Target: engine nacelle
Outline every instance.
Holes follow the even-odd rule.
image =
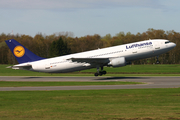
[[[111,59],[109,64],[107,64],[113,67],[121,67],[126,65],[126,61],[124,57],[119,57],[121,58],[117,58]]]

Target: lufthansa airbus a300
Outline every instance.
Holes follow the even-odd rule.
[[[17,60],[19,64],[12,66],[8,67],[14,69],[20,69],[34,71],[40,72],[55,73],[63,73],[68,72],[79,71],[92,68],[97,68],[97,72],[94,75],[96,76],[106,74],[106,71],[102,71],[104,66],[120,67],[124,66],[129,62],[135,60],[158,56],[161,54],[165,53],[172,49],[176,46],[176,44],[171,42],[168,40],[160,39],[148,40],[132,43],[111,47],[100,49],[84,52],[73,54],[57,57],[51,58],[45,59],[47,58],[42,58],[36,55],[29,50],[14,39],[10,39],[5,41],[8,46]],[[98,69],[101,68],[101,70]]]

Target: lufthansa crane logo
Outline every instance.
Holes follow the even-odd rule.
[[[24,47],[20,46],[16,46],[14,49],[14,51],[13,51],[15,56],[17,57],[21,57],[25,54],[25,50]]]

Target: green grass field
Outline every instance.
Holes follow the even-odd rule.
[[[107,72],[106,76],[180,76],[180,64],[174,64],[172,65],[128,65],[124,67],[115,68],[111,68],[107,67],[104,68]],[[6,67],[10,65],[0,65],[0,76],[94,76],[94,74],[96,71],[96,69],[84,70],[84,71],[69,73],[52,74],[46,73],[42,73],[29,71],[23,70],[17,70],[7,69]]]
[[[180,119],[180,88],[171,88],[167,89],[140,89],[118,90],[78,90],[56,91],[0,91],[0,120],[25,120],[23,119],[32,120],[47,120],[51,119],[56,120],[85,120],[83,119],[90,120],[137,120],[176,120]],[[104,68],[108,72],[107,76],[180,76],[180,65],[131,65],[123,67],[117,68]],[[0,87],[13,87],[36,86],[43,86],[84,85],[104,85],[127,84],[136,84],[138,83],[118,82],[52,82],[10,82],[0,81]],[[42,73],[20,70],[14,70],[5,68],[9,65],[0,65],[0,76],[67,76],[92,76],[96,69],[92,69],[83,71],[64,74],[54,74]]]
[[[122,120],[126,119],[131,120],[176,120],[180,119],[180,88],[175,88],[171,89],[144,89],[122,90],[92,90],[54,91],[28,91],[6,92],[0,92],[0,120],[38,120],[47,120],[51,119],[58,120],[94,120]]]

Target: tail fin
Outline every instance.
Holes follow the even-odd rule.
[[[36,55],[22,45],[20,43],[13,39],[9,39],[11,40],[7,40],[5,41],[8,46],[13,54],[17,60],[20,65],[20,63],[31,62],[44,59],[45,58],[42,58]]]

